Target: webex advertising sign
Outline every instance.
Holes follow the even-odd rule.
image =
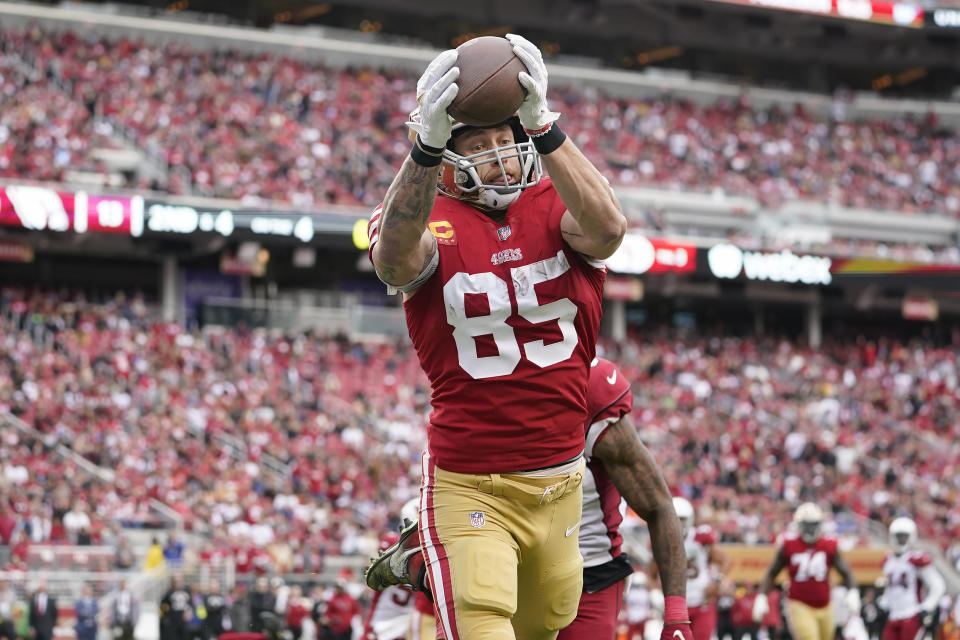
[[[734,279],[742,276],[749,280],[785,283],[801,283],[809,285],[829,285],[832,281],[831,269],[832,261],[827,257],[808,255],[798,255],[787,249],[779,252],[747,251],[728,243],[723,243],[714,246],[707,251],[707,262],[710,272],[716,277],[722,279]]]

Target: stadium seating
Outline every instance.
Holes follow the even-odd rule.
[[[271,201],[307,208],[332,204],[373,206],[380,199],[408,148],[403,122],[412,106],[413,76],[367,69],[338,71],[290,59],[238,51],[203,52],[177,45],[155,46],[132,40],[106,41],[65,32],[54,37],[35,28],[29,31],[5,30],[0,66],[5,71],[0,136],[0,176],[58,180],[71,168],[98,170],[98,162],[89,152],[125,138],[169,169],[168,179],[153,184],[134,182],[127,186],[239,199],[249,203]],[[657,99],[617,100],[590,88],[555,87],[552,101],[564,114],[564,128],[616,185],[647,185],[677,190],[752,196],[768,207],[799,198],[886,211],[960,213],[960,146],[954,131],[938,126],[934,116],[866,121],[824,120],[795,108],[754,109],[744,98],[702,106],[666,95]],[[31,136],[13,137],[9,132],[29,123]],[[29,78],[29,91],[19,91]]]
[[[76,504],[86,504],[93,529],[102,532],[118,522],[135,523],[145,501],[154,497],[180,512],[195,531],[208,534],[211,544],[201,555],[212,563],[225,553],[234,554],[240,572],[311,571],[329,555],[371,553],[389,518],[418,488],[417,460],[429,407],[429,387],[410,348],[403,343],[357,344],[335,336],[213,329],[195,333],[155,321],[141,300],[116,297],[95,302],[78,295],[0,290],[0,412],[9,411],[45,436],[116,472],[116,483],[60,483],[56,458],[7,431],[0,449],[0,488],[22,526],[33,516],[62,518]],[[635,417],[674,490],[689,496],[726,541],[766,542],[778,535],[798,501],[812,498],[837,507],[839,532],[863,539],[862,519],[886,522],[898,513],[912,513],[924,535],[946,548],[960,537],[960,469],[954,452],[960,441],[960,391],[957,362],[960,348],[894,340],[835,342],[815,351],[798,342],[778,338],[694,337],[666,329],[635,335],[621,347],[601,343],[601,351],[620,364],[635,386]],[[34,542],[71,542],[69,530],[54,527]],[[33,503],[13,498],[30,486]],[[263,464],[268,455],[282,462],[283,470]],[[242,443],[239,461],[226,439]]]

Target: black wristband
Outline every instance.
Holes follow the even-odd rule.
[[[567,137],[560,127],[554,123],[547,131],[540,135],[531,137],[534,146],[539,154],[544,155],[551,153],[561,146]]]
[[[437,148],[429,146],[423,143],[418,135],[414,146],[411,150],[410,155],[414,162],[425,167],[433,167],[438,166],[442,163],[443,148]]]

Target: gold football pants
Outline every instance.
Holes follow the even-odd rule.
[[[572,474],[542,478],[510,474],[460,474],[439,469],[425,452],[423,459],[423,482],[420,507],[420,531],[438,618],[438,631],[451,640],[554,640],[559,630],[568,625],[576,616],[582,585],[582,558],[579,553],[578,536],[581,515],[583,464]]]
[[[794,640],[834,640],[835,630],[835,624],[832,604],[819,608],[810,606],[798,600],[787,599],[787,624]]]

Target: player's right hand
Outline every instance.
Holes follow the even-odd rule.
[[[674,622],[664,624],[661,634],[660,640],[681,640],[676,634],[682,635],[682,640],[690,640],[694,640],[691,624],[688,620],[684,622]]]
[[[755,623],[759,624],[766,617],[769,612],[769,604],[767,595],[762,593],[758,593],[755,598],[752,610],[752,618]]]
[[[451,119],[446,110],[456,96],[459,89],[456,83],[461,69],[456,66],[457,58],[457,50],[451,49],[441,53],[431,62],[417,83],[417,99],[419,106],[419,122],[407,122],[408,126],[418,134],[422,143],[435,148],[444,148],[451,134]]]

